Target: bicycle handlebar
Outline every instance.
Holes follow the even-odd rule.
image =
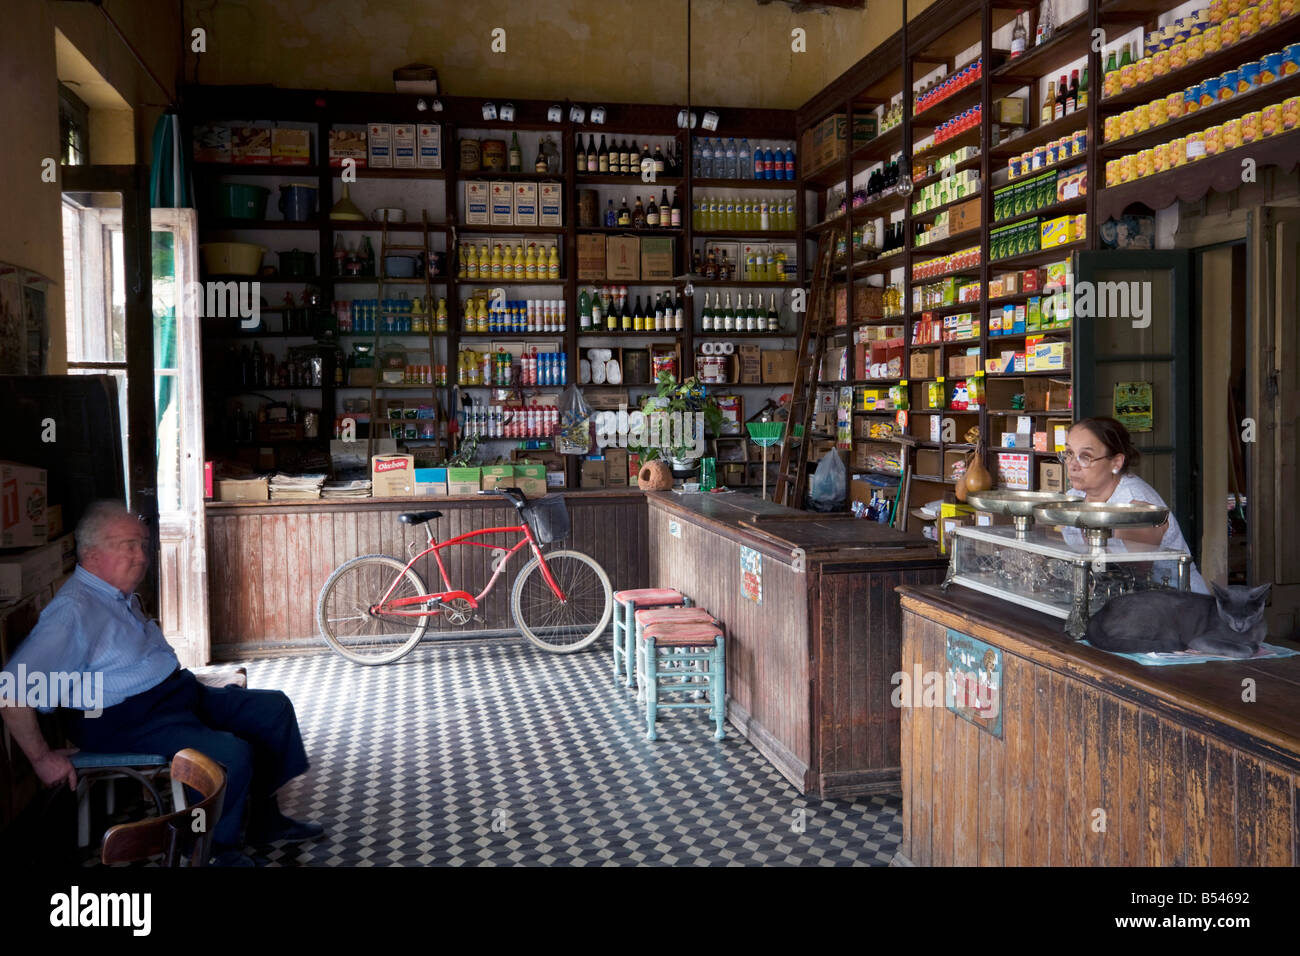
[[[520,508],[527,504],[528,500],[524,494],[520,489],[509,487],[499,487],[494,489],[481,490],[477,493],[480,495],[491,495],[495,494],[503,496],[511,500],[516,507]]]

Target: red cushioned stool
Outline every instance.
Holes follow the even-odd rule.
[[[636,661],[638,681],[645,691],[647,730],[647,739],[656,740],[656,721],[659,709],[708,709],[715,724],[715,740],[725,738],[725,641],[723,629],[716,622],[660,622],[643,625],[636,637]],[[682,663],[690,668],[703,663],[703,670],[681,670]],[[688,693],[692,699],[678,700],[672,695]]]
[[[630,687],[634,685],[635,661],[633,615],[638,608],[656,608],[679,607],[690,604],[690,600],[675,588],[644,588],[618,591],[614,593],[615,606],[613,618],[613,666],[616,681],[622,678],[625,686]]]

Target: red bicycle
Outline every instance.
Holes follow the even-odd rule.
[[[406,524],[425,525],[429,546],[406,562],[390,555],[374,554],[355,557],[337,568],[323,586],[316,605],[317,622],[327,643],[346,659],[369,666],[398,660],[418,644],[434,614],[457,626],[469,623],[512,557],[527,546],[533,555],[516,576],[510,594],[510,609],[515,624],[532,643],[550,652],[571,653],[587,647],[603,633],[612,616],[613,592],[606,572],[592,557],[574,550],[543,551],[541,546],[569,535],[568,511],[561,495],[529,501],[519,489],[501,488],[479,494],[498,494],[510,500],[523,519],[520,525],[481,529],[438,543],[428,523],[442,515],[437,511],[402,513],[398,519]],[[490,579],[477,596],[453,586],[439,552],[460,545],[484,547],[498,552]],[[430,593],[413,565],[427,554],[432,554],[445,589]],[[470,539],[482,536],[512,533],[522,535],[510,548]]]

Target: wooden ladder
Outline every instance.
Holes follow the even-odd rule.
[[[818,376],[825,352],[828,329],[834,320],[833,286],[831,281],[836,243],[843,228],[841,224],[824,233],[819,241],[816,264],[808,309],[800,331],[795,373],[785,437],[783,442],[774,496],[776,502],[790,507],[803,508],[808,482],[808,464],[809,450],[815,437],[834,437],[828,434],[817,436],[813,434]],[[795,426],[802,426],[801,436],[795,436]]]

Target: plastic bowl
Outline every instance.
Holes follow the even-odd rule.
[[[200,245],[206,272],[212,275],[256,275],[260,271],[265,248],[257,244],[237,242],[213,242]]]

